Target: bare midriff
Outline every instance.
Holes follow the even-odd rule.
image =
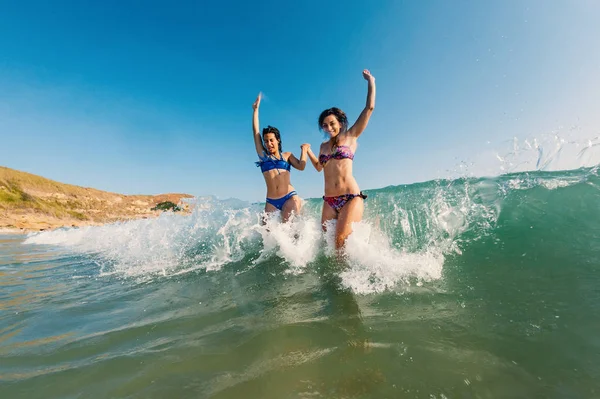
[[[353,176],[352,169],[353,160],[349,159],[330,159],[325,165],[323,169],[325,182],[325,196],[329,197],[338,196],[345,194],[356,194],[360,192],[358,184]]]
[[[276,169],[271,170],[263,173],[267,187],[267,198],[277,199],[285,196],[290,192],[294,190],[294,188],[291,184],[290,172],[286,170]]]

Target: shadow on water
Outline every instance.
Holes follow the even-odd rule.
[[[278,398],[292,395],[326,397],[359,398],[376,391],[378,385],[385,380],[382,372],[375,367],[369,366],[371,350],[370,337],[364,325],[360,307],[356,297],[350,290],[343,288],[338,274],[343,266],[327,258],[318,259],[318,266],[310,272],[297,277],[283,273],[272,273],[271,265],[262,265],[254,278],[263,275],[269,282],[260,305],[262,314],[263,328],[258,328],[250,339],[236,348],[237,362],[245,365],[233,379],[230,373],[226,377],[219,376],[206,385],[212,398]],[[252,283],[245,281],[240,287],[251,287]]]

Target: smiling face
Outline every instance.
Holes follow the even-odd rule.
[[[318,122],[319,122],[319,128],[330,136],[330,138],[334,138],[340,134],[346,132],[348,129],[348,125],[347,118],[344,112],[338,108],[334,107],[325,110],[320,114]]]
[[[277,139],[276,135],[273,133],[267,133],[263,135],[263,140],[265,148],[268,154],[272,155],[277,153],[279,149],[279,142]]]
[[[341,127],[341,126],[336,116],[332,114],[325,117],[322,122],[321,127],[326,133],[330,135],[330,137],[334,137],[338,135],[340,133]]]

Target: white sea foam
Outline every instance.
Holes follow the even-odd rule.
[[[279,214],[275,213],[268,218],[265,226],[255,226],[254,229],[262,236],[263,244],[261,255],[256,261],[257,264],[271,256],[276,255],[284,259],[291,265],[290,272],[295,273],[301,273],[307,265],[316,258],[320,246],[321,234],[321,228],[317,220],[314,216],[303,214],[299,216],[295,216],[287,223],[280,223],[278,215]]]
[[[197,204],[191,215],[164,214],[158,218],[125,222],[102,226],[60,230],[31,234],[25,244],[38,244],[68,247],[73,251],[92,255],[101,267],[101,274],[114,274],[131,277],[171,276],[198,270],[214,272],[229,264],[242,261],[247,262],[246,269],[256,267],[268,259],[278,258],[287,264],[287,272],[296,274],[310,271],[313,263],[323,254],[334,263],[337,256],[334,244],[336,221],[328,222],[327,233],[323,235],[319,220],[321,216],[309,207],[300,215],[294,216],[288,224],[279,222],[279,212],[266,217],[266,225],[261,225],[262,207],[239,202],[205,199]],[[454,239],[471,226],[476,218],[494,217],[495,213],[485,214],[486,208],[471,202],[467,186],[458,188],[434,187],[417,205],[410,201],[403,203],[394,198],[400,191],[390,194],[391,209],[384,201],[369,212],[364,221],[353,225],[354,232],[348,238],[344,253],[349,266],[341,275],[344,284],[358,293],[377,292],[414,281],[427,281],[441,278],[445,253],[460,251]],[[389,221],[389,227],[380,228]]]
[[[116,273],[129,276],[160,274],[167,275],[196,269],[217,270],[225,264],[241,259],[244,253],[241,247],[243,242],[251,238],[253,234],[251,227],[256,224],[258,219],[255,211],[248,206],[209,200],[198,205],[190,216],[166,213],[155,219],[137,220],[98,226],[58,230],[32,234],[26,239],[25,243],[64,246],[78,252],[99,255],[98,259],[104,273]]]
[[[428,281],[441,278],[444,259],[443,255],[435,249],[423,251],[419,253],[409,253],[391,246],[388,237],[378,231],[369,223],[365,221],[353,224],[354,232],[348,239],[345,249],[345,255],[347,256],[348,268],[341,273],[342,283],[357,293],[364,294],[383,291],[387,289],[392,289],[401,283],[408,284],[411,279],[415,279],[423,281]]]
[[[272,214],[261,226],[262,207],[235,200],[222,201],[209,197],[197,199],[192,215],[164,214],[158,218],[125,222],[102,226],[60,230],[30,234],[25,244],[62,246],[83,254],[90,254],[101,267],[101,274],[141,277],[170,276],[201,270],[215,272],[230,264],[245,262],[241,270],[258,267],[267,260],[278,259],[285,263],[287,273],[309,273],[320,260],[335,262],[337,257],[334,245],[335,221],[328,222],[327,234],[322,234],[320,223],[320,202],[314,200],[287,224],[279,223],[279,213]],[[449,254],[460,254],[463,245],[492,231],[501,212],[503,199],[512,191],[541,186],[551,190],[578,183],[586,179],[585,173],[539,175],[527,173],[513,176],[484,179],[443,180],[373,192],[366,206],[364,220],[353,225],[354,233],[348,238],[344,252],[347,266],[341,274],[343,284],[358,293],[378,292],[407,284],[420,283],[442,278],[444,258]],[[548,168],[565,150],[566,141],[557,139],[551,151],[545,151],[539,141],[528,141],[523,146],[515,144],[513,155],[522,151],[537,151],[537,167]],[[579,150],[579,158],[599,149],[600,140],[593,139]],[[511,156],[500,157],[504,162],[517,163]]]

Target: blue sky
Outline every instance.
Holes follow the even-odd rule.
[[[299,145],[306,141],[316,149],[324,137],[315,120],[323,109],[338,105],[354,120],[365,104],[366,86],[361,70],[368,67],[377,79],[377,105],[369,126],[360,139],[354,169],[361,188],[366,189],[446,177],[459,162],[480,159],[471,172],[484,173],[482,157],[493,163],[490,151],[514,137],[533,137],[570,129],[587,138],[600,134],[600,23],[599,1],[429,1],[327,2],[226,1],[220,2],[93,2],[71,1],[41,2],[3,2],[0,17],[0,165],[35,173],[63,182],[129,194],[180,192],[256,201],[265,198],[265,184],[256,166],[251,130],[252,102],[260,90],[266,94],[261,107],[261,125],[274,125],[281,129],[284,149],[299,155]],[[303,172],[293,171],[292,182],[302,197],[322,196],[323,176],[309,167]]]

